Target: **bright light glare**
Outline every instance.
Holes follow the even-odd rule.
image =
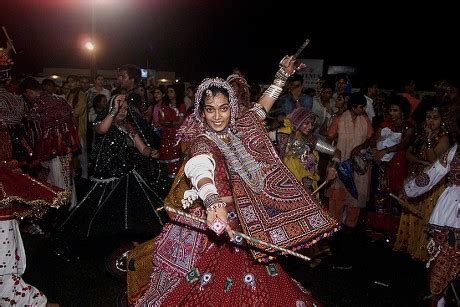
[[[94,44],[90,41],[89,41],[85,43],[85,47],[86,49],[91,51],[95,49],[95,48]]]
[[[51,78],[53,79],[57,79],[60,77],[57,75],[51,75]]]

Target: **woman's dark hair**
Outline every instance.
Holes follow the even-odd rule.
[[[138,88],[143,88],[144,92],[143,97],[142,97],[144,101],[148,106],[149,102],[147,89],[143,83],[139,83],[137,87]]]
[[[399,107],[402,113],[404,121],[408,119],[410,115],[410,104],[408,100],[404,97],[400,95],[391,95],[386,101],[386,109],[389,110],[390,105],[395,105]]]
[[[170,87],[171,88],[175,91],[176,97],[177,106],[184,103],[184,92],[183,88],[181,89],[179,85],[168,85],[166,88],[166,96],[169,96],[167,95],[167,91]],[[169,100],[169,97],[167,97],[165,98]]]
[[[107,97],[103,94],[100,94],[96,95],[93,99],[93,107],[95,108],[100,105],[100,104],[104,98],[105,98]]]
[[[20,84],[19,86],[21,94],[26,92],[26,90],[32,90],[39,91],[41,90],[41,86],[40,84],[35,78],[31,77],[26,77]]]
[[[124,71],[126,71],[128,75],[129,79],[134,79],[135,84],[139,84],[139,83],[141,80],[141,69],[137,66],[133,64],[125,64],[118,69],[119,72]]]
[[[350,110],[354,107],[357,107],[361,105],[365,106],[367,105],[367,101],[365,97],[362,93],[358,92],[351,94],[349,99],[347,103],[347,107],[349,111]]]
[[[228,100],[229,98],[229,94],[226,89],[219,87],[215,86],[211,86],[207,89],[210,90],[212,92],[213,96],[215,96],[219,93],[223,94]],[[200,102],[199,107],[200,113],[202,113],[204,109],[206,96],[206,91],[208,90],[204,90],[202,96],[200,99]]]

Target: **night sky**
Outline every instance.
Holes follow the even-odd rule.
[[[412,78],[418,80],[420,85],[428,88],[431,81],[439,77],[458,78],[459,60],[458,34],[455,30],[459,27],[452,9],[433,3],[425,7],[403,9],[400,5],[387,2],[375,2],[359,7],[343,2],[340,6],[328,2],[320,5],[305,1],[269,1],[139,0],[3,0],[0,9],[0,23],[6,26],[20,54],[15,56],[16,70],[27,74],[41,72],[42,67],[89,68],[90,56],[82,47],[86,38],[90,37],[92,29],[92,3],[94,2],[94,28],[98,68],[112,69],[126,63],[133,63],[143,67],[176,72],[176,76],[184,80],[198,81],[207,76],[227,76],[233,67],[241,67],[247,74],[250,82],[268,83],[272,77],[282,56],[289,53],[294,53],[306,38],[311,38],[311,43],[302,54],[302,58],[323,58],[326,65],[357,65],[361,76],[376,78],[391,86],[399,79]]]

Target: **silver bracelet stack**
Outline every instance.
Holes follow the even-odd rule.
[[[319,152],[330,155],[334,155],[335,151],[335,147],[322,140],[318,140],[316,144],[315,149],[316,150]]]
[[[114,107],[109,113],[110,116],[114,118],[114,116],[115,118],[118,112],[118,109],[117,111]]]
[[[277,100],[281,94],[282,92],[282,87],[280,87],[276,85],[272,84],[273,85],[270,85],[268,89],[265,91],[263,95],[269,96],[275,100]]]
[[[215,211],[219,208],[223,208],[226,207],[226,203],[222,201],[219,195],[217,194],[212,194],[208,196],[203,200],[203,203],[206,209],[207,214],[208,213],[211,211]]]

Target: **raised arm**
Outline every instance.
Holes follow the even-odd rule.
[[[114,97],[111,101],[109,112],[105,118],[100,122],[96,124],[95,131],[99,134],[103,134],[107,133],[111,126],[120,109],[123,105],[124,104],[125,96],[123,95],[119,95]]]
[[[264,108],[266,112],[269,112],[275,102],[279,97],[282,91],[287,79],[295,72],[294,64],[296,60],[291,56],[285,56],[280,63],[280,68],[276,74],[273,83],[269,87],[263,94],[259,100],[258,103]]]

